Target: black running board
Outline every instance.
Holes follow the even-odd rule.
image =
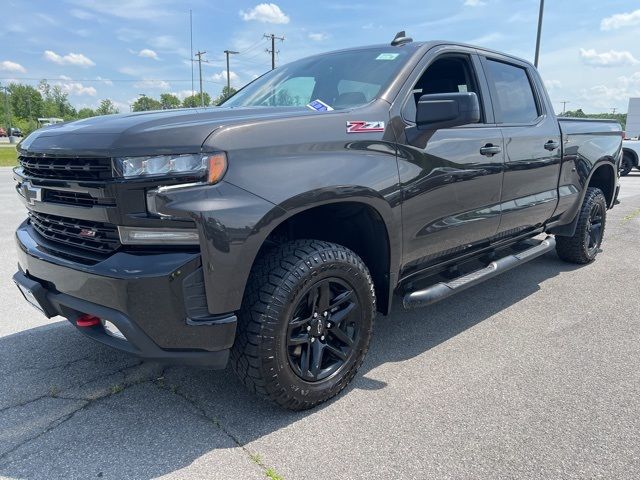
[[[455,279],[445,283],[441,282],[424,289],[410,292],[405,295],[403,299],[403,304],[406,309],[421,307],[433,304],[465,289],[469,288],[538,257],[554,249],[556,244],[554,237],[549,236],[538,244],[528,249],[516,254],[509,255],[492,262],[486,267]]]

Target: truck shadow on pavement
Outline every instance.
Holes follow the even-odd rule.
[[[65,321],[0,338],[0,476],[16,478],[34,477],[115,478],[152,478],[173,473],[192,464],[205,455],[218,465],[229,463],[230,448],[250,467],[261,469],[251,458],[248,443],[337,405],[341,414],[363,406],[348,396],[351,389],[378,390],[377,395],[383,395],[386,384],[368,377],[368,372],[384,364],[404,361],[419,355],[429,355],[429,350],[538,291],[541,282],[577,267],[562,262],[552,253],[431,307],[407,312],[401,308],[399,298],[391,315],[378,317],[371,349],[358,375],[342,395],[317,409],[305,412],[288,412],[257,399],[248,393],[229,369],[215,372],[181,367],[164,367],[130,358],[86,339]],[[226,478],[223,466],[214,475]],[[426,389],[430,379],[419,375]]]

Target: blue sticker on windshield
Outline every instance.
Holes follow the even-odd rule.
[[[318,99],[317,99],[307,104],[307,107],[313,110],[318,111],[330,111],[334,110],[332,107]]]

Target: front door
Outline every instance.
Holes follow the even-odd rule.
[[[492,112],[488,111],[485,99],[488,95],[485,84],[481,84],[476,73],[480,60],[472,53],[442,53],[428,64],[414,86],[403,109],[403,127],[399,140],[398,166],[402,189],[403,241],[403,275],[411,274],[446,256],[462,253],[485,241],[496,234],[500,220],[500,202],[503,168],[503,140],[500,128],[492,122]],[[480,98],[482,114],[481,123],[437,130],[418,130],[415,125],[416,102],[422,94],[473,92]]]

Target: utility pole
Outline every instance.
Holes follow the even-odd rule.
[[[11,138],[11,127],[9,107],[8,94],[8,87],[4,86],[4,87],[0,85],[0,90],[4,90],[5,112],[5,119],[7,130],[7,136]]]
[[[544,4],[544,0],[540,0],[540,4],[539,13],[537,33],[536,45],[535,54],[534,65],[537,69],[538,65],[539,56],[542,24],[543,18]]]
[[[566,110],[566,104],[571,102],[567,101],[561,101],[558,103],[562,103],[563,105],[562,115],[563,114],[565,114]]]
[[[277,39],[281,41],[285,40],[284,35],[283,37],[279,37],[272,33],[273,34],[264,34],[264,38],[270,38],[271,40],[271,50],[267,49],[266,52],[271,54],[272,64],[272,70],[275,69],[275,54],[277,53],[275,49],[275,40]]]
[[[206,51],[203,52],[199,51],[194,55],[198,57],[199,69],[199,80],[200,92],[201,106],[204,107],[203,85],[202,74],[202,55],[206,54]],[[206,63],[206,59],[204,62]]]
[[[193,50],[193,34],[192,15],[192,11],[191,8],[189,12],[190,14],[190,41],[191,65],[191,95],[195,94],[194,93],[194,70],[193,59],[194,55]]]
[[[615,114],[617,109],[616,107],[612,107],[611,110],[612,110],[612,114]]]
[[[240,53],[236,51],[224,50],[225,56],[226,54],[226,58],[227,88],[227,94],[229,93],[230,87],[230,75],[229,56],[232,54],[238,54]]]

